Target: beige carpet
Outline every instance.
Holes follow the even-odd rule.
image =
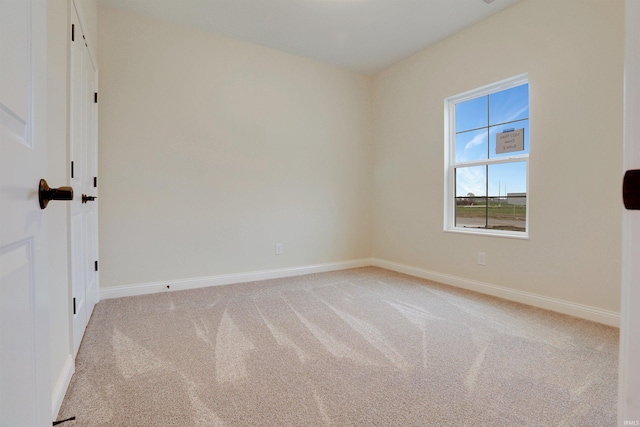
[[[375,268],[364,268],[315,275],[102,301],[97,305],[78,354],[76,371],[58,419],[77,417],[61,426],[523,426],[614,426],[616,422],[618,329],[597,324]]]

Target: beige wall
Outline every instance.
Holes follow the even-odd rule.
[[[395,65],[371,79],[364,76],[264,48],[197,32],[107,8],[100,8],[100,237],[102,288],[300,266],[373,257],[447,275],[615,312],[619,311],[621,224],[620,186],[622,144],[623,1],[554,1],[524,0],[517,5]],[[530,240],[443,233],[443,98],[525,72],[529,73],[531,95]],[[477,266],[477,251],[486,252],[487,266]],[[285,255],[274,256],[274,243],[283,242]]]
[[[369,258],[371,254],[371,79],[360,74],[253,45],[175,26],[100,6],[99,11],[100,92],[99,143],[101,288],[334,262]],[[283,243],[284,255],[274,255],[274,244]]]
[[[624,2],[620,1],[597,1],[571,0],[553,1],[525,0],[516,5],[380,73],[374,80],[374,137],[375,153],[373,251],[375,257],[427,270],[617,312],[619,308],[621,271],[621,201]],[[444,163],[443,100],[447,97],[525,72],[529,72],[531,132],[529,189],[530,205],[530,240],[525,240],[443,233]],[[486,252],[486,266],[477,266],[477,251]]]

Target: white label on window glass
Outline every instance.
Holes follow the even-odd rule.
[[[512,130],[496,134],[496,154],[508,153],[509,152],[524,151],[524,128],[520,129]]]

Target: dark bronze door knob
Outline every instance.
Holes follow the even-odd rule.
[[[68,201],[73,200],[73,191],[72,187],[67,186],[56,188],[50,188],[47,183],[45,179],[41,179],[39,183],[39,202],[41,209],[45,209],[50,200],[59,200]]]
[[[623,199],[624,205],[627,210],[640,210],[640,170],[627,170],[624,176],[623,183]]]

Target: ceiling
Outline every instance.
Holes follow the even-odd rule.
[[[101,4],[173,23],[321,61],[356,71],[372,74],[520,1],[516,0],[97,0]]]

